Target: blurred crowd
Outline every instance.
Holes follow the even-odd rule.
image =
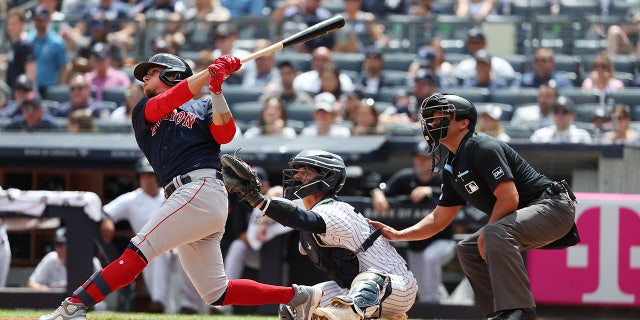
[[[142,97],[141,83],[132,77],[132,66],[156,53],[171,53],[185,58],[196,72],[205,68],[218,56],[229,54],[242,58],[304,28],[337,14],[345,18],[346,26],[336,32],[248,62],[224,84],[223,89],[237,120],[240,135],[246,138],[269,135],[291,138],[299,136],[328,135],[332,136],[418,134],[421,101],[435,92],[452,92],[470,99],[482,114],[480,130],[508,141],[600,143],[636,143],[640,119],[640,107],[633,96],[637,81],[636,45],[640,26],[637,13],[630,0],[628,9],[618,8],[625,1],[584,1],[581,8],[600,18],[621,15],[616,24],[592,23],[585,33],[605,44],[589,55],[573,56],[578,63],[574,70],[566,68],[566,50],[541,42],[526,54],[508,55],[492,52],[483,23],[497,17],[535,12],[559,17],[572,15],[571,0],[532,0],[525,6],[518,0],[409,0],[399,1],[343,0],[230,1],[224,0],[39,0],[36,6],[29,6],[29,1],[9,1],[2,15],[6,21],[7,42],[0,50],[0,60],[7,61],[3,86],[4,99],[0,99],[0,126],[3,131],[36,131],[101,132],[106,125],[127,133],[131,110]],[[423,22],[425,32],[413,38],[398,40],[397,26],[387,23],[399,15]],[[440,16],[451,16],[467,23],[446,39],[442,30],[435,32],[432,22]],[[407,52],[396,45],[408,39],[414,52]],[[464,45],[451,46],[451,39]],[[207,91],[196,98],[207,98]]]

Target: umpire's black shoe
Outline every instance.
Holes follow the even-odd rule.
[[[514,309],[502,310],[495,313],[487,318],[487,320],[538,320],[535,308],[527,308],[525,309]]]

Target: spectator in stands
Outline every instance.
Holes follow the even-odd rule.
[[[287,126],[287,116],[285,107],[281,101],[275,96],[273,96],[264,101],[262,110],[259,118],[256,124],[245,131],[244,137],[249,138],[260,136],[278,136],[286,138],[295,138],[297,134],[293,128]]]
[[[10,88],[14,88],[18,76],[24,74],[32,81],[36,79],[36,71],[35,54],[33,44],[27,39],[27,35],[25,31],[26,17],[23,10],[16,8],[12,8],[7,15],[7,26],[6,24],[7,33],[11,45],[7,54],[2,56],[1,61],[6,61],[6,83]]]
[[[137,188],[132,191],[122,194],[102,207],[105,215],[100,224],[102,239],[109,244],[113,238],[115,230],[115,223],[122,221],[128,221],[133,232],[139,232],[150,217],[165,201],[164,191],[161,187],[153,169],[144,155],[136,163],[134,168],[136,177]],[[202,301],[178,262],[177,254],[167,251],[148,263],[146,268],[142,271],[143,279],[146,285],[146,289],[150,296],[149,312],[158,313],[165,312],[170,313],[174,298],[171,294],[171,289],[174,283],[171,279],[172,274],[176,269],[180,275],[179,280],[181,307],[186,310],[180,310],[181,313],[197,313]]]
[[[79,109],[73,111],[68,118],[67,132],[72,133],[89,133],[96,132],[97,128],[93,121],[93,118],[89,112],[85,109]]]
[[[0,287],[5,287],[6,285],[11,263],[11,251],[9,242],[7,232],[6,226],[0,221]],[[0,190],[2,190],[1,186]]]
[[[591,124],[591,128],[593,139],[594,144],[603,144],[603,135],[607,132],[612,131],[611,124],[611,120],[609,114],[605,111],[604,107],[599,107],[595,109],[590,122]]]
[[[533,55],[534,59],[532,68],[533,70],[524,74],[513,81],[512,86],[517,87],[532,87],[537,88],[542,84],[554,82],[554,86],[559,89],[568,88],[573,88],[574,86],[571,80],[563,75],[559,74],[555,69],[554,51],[550,48],[540,47],[535,50]]]
[[[640,41],[636,41],[635,45],[631,39],[637,38],[640,33],[640,11],[638,8],[634,8],[628,12],[626,21],[623,21],[622,23],[609,26],[606,37],[607,43],[607,54],[612,55],[619,54],[640,56]]]
[[[41,98],[38,92],[35,90],[27,93],[24,98],[20,107],[21,114],[12,118],[10,123],[6,125],[4,129],[7,131],[24,131],[28,132],[41,131],[60,131],[60,128],[53,117],[47,112],[41,102]]]
[[[214,62],[213,55],[213,51],[210,49],[203,49],[198,52],[198,57],[197,61],[194,61],[195,65],[193,69],[194,73],[195,72],[201,71],[205,69],[211,64]]]
[[[179,14],[182,18],[187,11],[187,7],[184,1],[180,0],[145,0],[138,3],[139,7],[138,12],[145,14],[148,17],[153,17],[157,18],[164,17],[173,13]]]
[[[328,92],[334,95],[337,100],[341,100],[344,92],[342,88],[340,76],[341,72],[335,65],[331,64],[327,64],[321,69],[320,74],[320,78],[321,84],[319,93],[324,92]]]
[[[440,43],[440,39],[434,38],[430,40],[428,45],[421,46],[418,50],[416,58],[410,65],[408,69],[408,78],[412,79],[418,70],[423,68],[432,70],[438,75],[442,87],[449,88],[459,86],[459,81],[455,76],[453,72],[453,67],[450,62],[445,61],[445,52]]]
[[[219,0],[196,0],[193,7],[187,9],[184,18],[184,24],[186,43],[193,47],[193,49],[198,49],[207,47],[210,43],[211,30],[214,30],[215,23],[229,21],[231,17],[231,13],[230,10],[222,5]]]
[[[60,84],[65,77],[65,69],[67,61],[66,45],[64,41],[55,31],[50,29],[50,12],[43,7],[37,6],[33,12],[33,18],[35,29],[29,33],[28,40],[33,43],[37,71],[36,78],[36,82],[40,95],[46,98],[46,91],[48,87]]]
[[[322,0],[286,0],[271,13],[271,19],[275,24],[278,30],[281,30],[285,21],[298,21],[303,22],[309,27],[332,17],[333,15],[330,10],[321,5]],[[318,48],[323,47],[330,48],[334,48],[335,37],[333,33],[326,35],[303,43],[297,47],[299,52],[313,52]],[[278,31],[278,35],[282,32]]]
[[[468,30],[466,45],[470,56],[460,61],[454,68],[454,75],[459,79],[465,79],[471,77],[475,74],[476,70],[475,66],[476,62],[475,55],[479,50],[484,49],[486,50],[488,44],[484,33],[481,26],[475,26]],[[517,75],[509,62],[503,58],[496,56],[491,56],[492,64],[493,78],[513,79]]]
[[[81,14],[81,19],[71,28],[66,28],[60,31],[71,51],[77,52],[83,50],[89,52],[92,45],[97,42],[108,42],[112,45],[118,48],[123,48],[127,53],[133,50],[136,39],[135,34],[138,29],[133,19],[137,9],[127,3],[116,0],[99,0],[97,3],[93,2],[87,5]],[[140,29],[145,30],[146,26],[143,20]]]
[[[594,92],[600,96],[600,101],[602,104],[605,102],[607,93],[620,91],[625,87],[624,83],[615,77],[615,72],[613,64],[605,52],[601,52],[594,56],[591,63],[591,71],[588,77],[583,80],[581,87],[586,90]]]
[[[220,0],[222,5],[230,11],[232,19],[236,19],[248,17],[250,18],[255,17],[259,17],[263,16],[263,11],[265,8],[265,0]]]
[[[385,133],[386,129],[379,121],[379,113],[375,106],[374,100],[370,98],[360,100],[360,103],[357,107],[353,115],[353,122],[351,128],[351,136],[372,135],[380,135]]]
[[[441,12],[435,12],[434,7],[433,9],[434,0],[419,0],[415,1],[409,1],[410,4],[408,8],[407,13],[409,15],[422,17],[427,20],[431,19],[436,16],[436,14]],[[425,30],[429,30],[427,27]]]
[[[303,136],[319,136],[342,137],[349,137],[351,133],[348,127],[336,125],[338,114],[337,108],[339,107],[334,95],[328,92],[324,92],[314,96],[314,107],[313,114],[314,124],[308,126],[303,129],[300,135]]]
[[[230,22],[223,22],[216,27],[215,38],[215,48],[213,52],[213,60],[223,55],[231,55],[241,59],[252,54],[249,51],[239,48],[236,43],[237,37],[237,26]],[[257,74],[255,61],[249,61],[242,64],[241,69],[233,73],[223,84],[223,90],[225,85],[234,84],[241,84],[244,78],[248,76]]]
[[[134,81],[125,92],[125,105],[119,106],[110,114],[110,119],[114,121],[127,123],[131,123],[131,118],[132,112],[135,107],[140,100],[144,98],[144,94],[142,86],[138,81]]]
[[[405,201],[415,204],[434,207],[441,192],[442,177],[432,171],[432,154],[427,151],[427,143],[423,141],[416,144],[412,157],[413,167],[402,169],[394,174],[379,188],[374,189],[371,193],[371,199],[374,210],[380,214],[384,214],[391,209],[387,198],[394,198],[400,202]],[[426,240],[414,241],[409,241],[409,250],[407,250],[407,261],[417,280],[419,289],[417,301],[431,303],[439,303],[447,297],[442,280],[442,267],[453,259],[455,255],[455,242],[452,238],[453,234],[453,227],[449,226],[441,232]]]
[[[325,65],[333,64],[332,51],[326,47],[318,47],[312,52],[311,70],[299,74],[295,79],[292,86],[297,90],[302,90],[307,92],[316,93],[320,92],[321,82],[320,73]],[[339,78],[342,91],[347,92],[354,90],[353,80],[345,73],[340,73]]]
[[[592,138],[590,134],[587,130],[576,127],[573,123],[576,115],[575,112],[575,104],[571,99],[565,96],[559,96],[553,107],[553,114],[554,124],[552,125],[535,130],[530,138],[531,142],[538,143],[579,143],[588,144],[592,143]]]
[[[502,110],[499,106],[491,105],[487,105],[484,109],[479,110],[480,116],[478,120],[478,124],[477,131],[487,134],[496,138],[504,142],[510,142],[510,136],[506,133],[501,121]]]
[[[631,110],[629,106],[625,104],[616,104],[610,114],[612,130],[604,133],[602,137],[602,143],[609,144],[637,144],[640,140],[640,135],[638,131],[630,127],[632,119],[631,114]]]
[[[71,78],[69,86],[70,92],[70,100],[61,103],[59,107],[52,112],[53,116],[58,117],[69,117],[74,110],[82,109],[91,111],[90,112],[94,118],[109,119],[111,111],[106,104],[101,101],[98,101],[92,98],[90,85],[84,75],[80,74],[76,74]]]
[[[383,71],[384,65],[384,58],[382,49],[373,46],[366,48],[365,55],[365,59],[363,63],[363,69],[360,73],[355,85],[368,95],[375,96],[382,87],[391,87],[400,85],[404,85],[404,83],[399,83],[398,81],[394,81],[386,77]]]
[[[474,76],[467,78],[463,80],[463,87],[478,87],[487,88],[491,91],[502,88],[506,88],[509,85],[507,80],[503,78],[495,77],[492,65],[492,56],[485,49],[481,49],[474,54],[476,71]]]
[[[385,27],[376,21],[376,17],[373,13],[367,12],[361,10],[362,0],[345,0],[344,5],[345,11],[339,14],[345,18],[346,25],[335,32],[335,42],[333,48],[333,52],[357,52],[364,53],[366,48],[370,46],[374,46],[380,48],[388,47],[389,43],[389,38],[384,34]]]
[[[294,62],[286,60],[278,63],[278,67],[280,74],[280,83],[276,84],[271,84],[265,87],[265,92],[258,100],[263,101],[271,97],[278,97],[281,102],[286,106],[293,104],[300,104],[313,105],[313,99],[310,94],[302,90],[294,88],[294,82],[299,73],[297,67]]]
[[[340,114],[338,118],[341,121],[354,121],[355,116],[358,108],[362,103],[363,98],[364,99],[369,97],[360,90],[355,90],[351,92],[345,93],[344,98],[340,102],[341,105],[340,110]]]
[[[20,107],[25,96],[29,92],[35,89],[33,82],[27,75],[23,74],[18,76],[16,80],[12,91],[12,95],[13,99],[8,102],[3,108],[0,108],[0,118],[11,118],[21,114]]]
[[[476,22],[480,22],[484,21],[487,16],[497,14],[498,0],[456,0],[455,11],[456,16],[463,18],[467,18],[471,19]]]
[[[276,65],[276,58],[272,55],[266,55],[257,58],[254,60],[256,66],[254,74],[247,74],[243,77],[242,86],[249,88],[264,88],[274,83],[280,83],[280,73]],[[254,42],[253,53],[272,45],[272,41],[265,39],[258,39]]]
[[[381,18],[393,14],[398,14],[400,15],[407,14],[408,4],[409,1],[406,0],[392,1],[366,0],[362,0],[361,10],[373,13],[377,17]]]
[[[55,231],[54,250],[46,254],[38,264],[33,272],[30,276],[27,283],[27,287],[37,289],[46,290],[58,288],[66,288],[67,284],[67,271],[66,264],[67,260],[66,233],[66,227],[61,227]],[[94,257],[92,261],[95,271],[103,269],[98,259]]]
[[[554,105],[558,97],[558,93],[556,87],[551,84],[543,84],[538,87],[537,105],[519,107],[515,108],[511,121],[512,124],[517,125],[526,125],[531,128],[537,129],[551,125],[553,122],[553,118],[552,113]]]
[[[131,80],[127,74],[123,71],[113,68],[111,64],[111,50],[109,44],[105,43],[97,43],[92,46],[90,58],[90,63],[93,67],[93,70],[85,74],[87,82],[91,84],[96,93],[96,100],[103,101],[103,93],[106,89],[117,88],[128,88],[131,84]]]
[[[407,91],[400,91],[394,100],[392,108],[388,108],[380,115],[380,120],[383,124],[387,125],[391,123],[418,127],[419,121],[418,114],[422,101],[436,92],[440,87],[440,78],[430,69],[419,69],[416,73],[415,77],[411,80],[413,90]]]

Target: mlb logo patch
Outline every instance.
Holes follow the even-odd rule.
[[[472,181],[465,185],[465,188],[469,194],[471,194],[478,190],[479,188],[477,184],[473,181]]]
[[[498,179],[504,175],[504,172],[502,168],[500,167],[496,167],[492,172],[494,179]]]

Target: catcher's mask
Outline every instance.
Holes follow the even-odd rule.
[[[283,177],[284,197],[290,200],[294,200],[298,198],[303,198],[309,195],[324,191],[330,191],[330,193],[335,194],[343,187],[346,179],[346,168],[343,160],[339,155],[321,150],[306,150],[299,153],[290,160],[288,164],[290,169],[283,169]],[[312,168],[317,172],[316,176],[307,181],[306,177],[293,177],[299,172],[301,167]]]
[[[433,152],[440,144],[440,140],[446,138],[451,121],[451,117],[457,120],[466,118],[470,120],[469,129],[473,132],[477,119],[477,112],[475,106],[469,101],[459,96],[445,93],[435,93],[423,101],[421,105],[421,113],[422,117],[421,124],[424,137],[429,146],[429,152]]]
[[[139,63],[134,70],[134,75],[136,79],[142,82],[149,69],[156,67],[164,68],[160,73],[159,77],[161,81],[170,86],[175,86],[176,84],[192,75],[193,73],[186,61],[179,57],[168,53],[159,53],[154,55],[146,62]]]

